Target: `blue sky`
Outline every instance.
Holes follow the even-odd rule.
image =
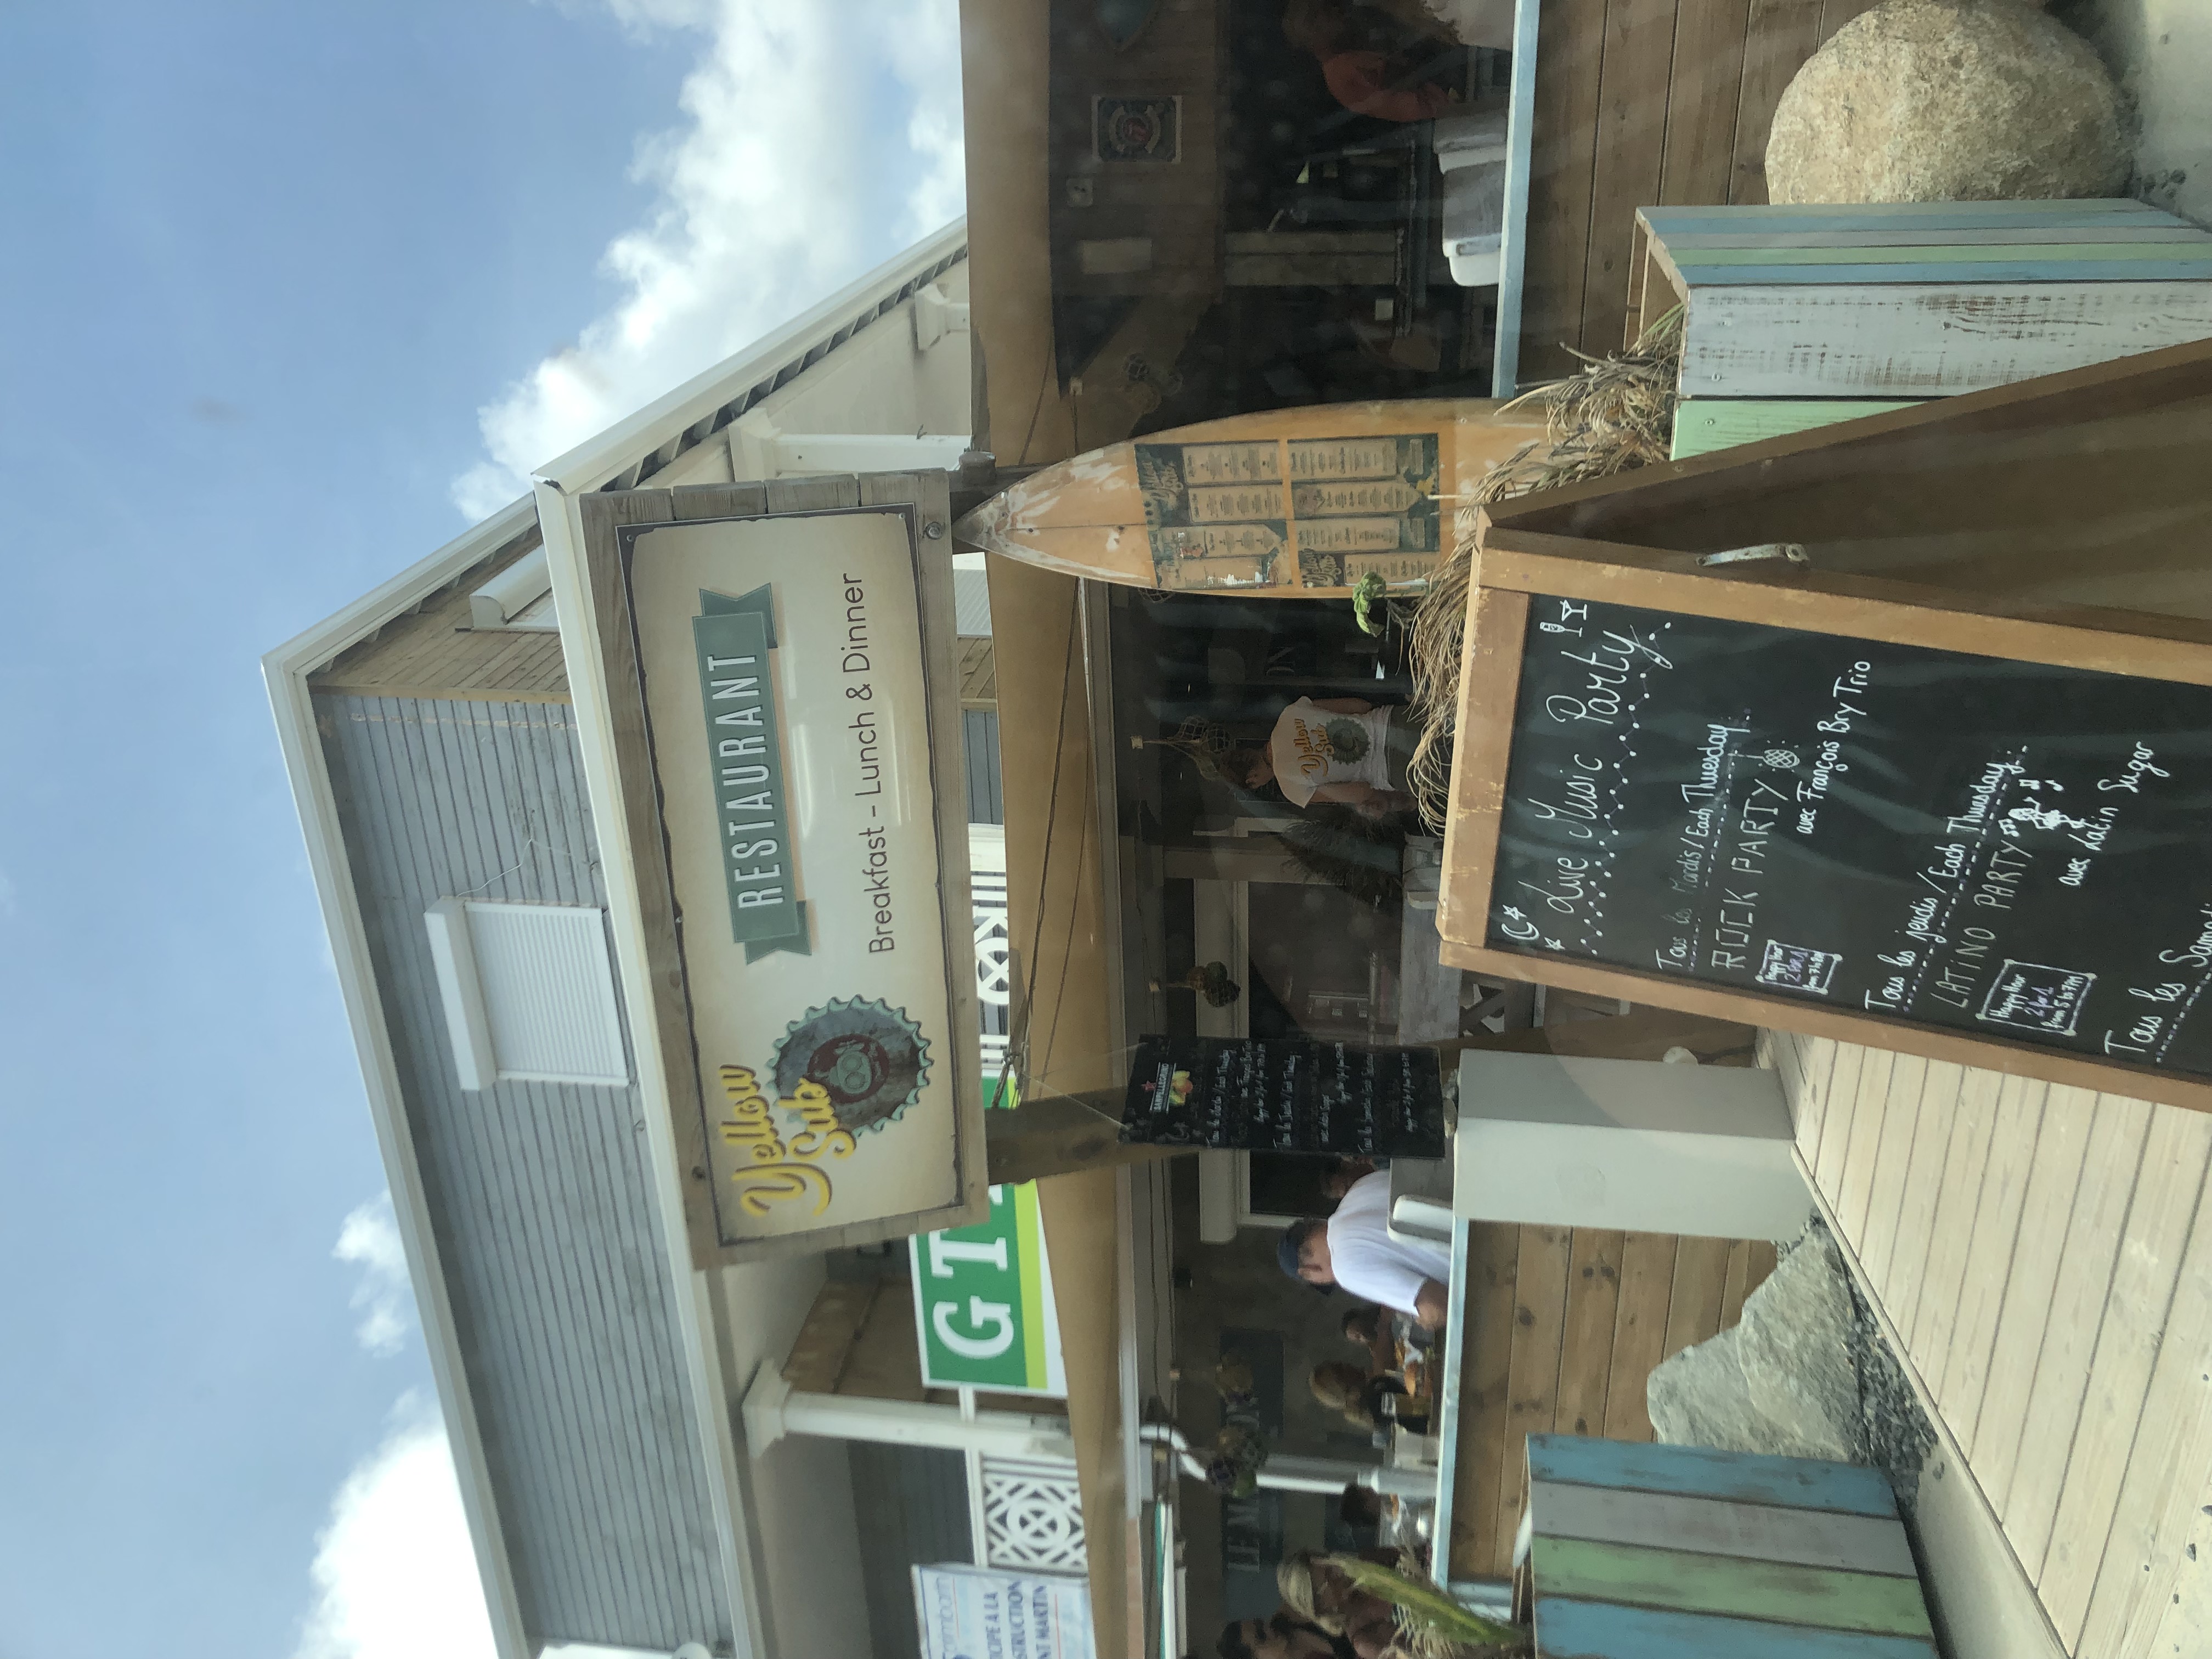
[[[0,9],[0,198],[10,231],[0,256],[0,472],[15,507],[0,611],[0,1659],[396,1656],[421,1635],[331,1620],[356,1530],[440,1503],[422,1348],[391,1277],[375,1202],[384,1184],[258,672],[258,655],[450,538],[528,467],[732,350],[958,210],[957,95],[945,0],[842,0],[799,9],[747,0],[379,0],[374,4],[142,3]]]

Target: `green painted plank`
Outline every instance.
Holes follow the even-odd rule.
[[[1671,459],[1682,459],[1766,439],[1917,405],[1926,399],[1893,401],[1872,399],[1754,399],[1706,398],[1682,400],[1676,410]]]
[[[2024,260],[1969,264],[1929,262],[1909,264],[1727,266],[1710,265],[1683,270],[1684,282],[1692,289],[1752,285],[1797,286],[1944,283],[1966,284],[2007,283],[2097,283],[2198,281],[2212,278],[2212,248],[2206,257],[2135,262]]]
[[[1836,1462],[1555,1434],[1529,1435],[1526,1440],[1528,1479],[1596,1486],[1714,1497],[1741,1502],[1893,1517],[1899,1513],[1887,1480],[1877,1470]]]
[[[2060,240],[2008,245],[1925,246],[1863,245],[1845,246],[1707,247],[1682,252],[1668,242],[1668,252],[1686,278],[1705,267],[1942,264],[1968,265],[2034,261],[2061,263],[2112,262],[2128,264],[2212,257],[2212,234],[2203,234],[2192,244]]]
[[[1823,1631],[1759,1621],[1569,1600],[1540,1595],[1534,1607],[1537,1651],[1546,1659],[1936,1659],[1936,1649],[1929,1639],[1853,1632]]]
[[[1532,1542],[1531,1560],[1537,1594],[1771,1621],[1780,1624],[1907,1637],[1933,1636],[1917,1579],[1712,1557],[1679,1551],[1536,1536]]]
[[[1748,1504],[1698,1496],[1620,1491],[1539,1480],[1530,1486],[1528,1508],[1535,1535],[1600,1543],[1648,1547],[1717,1557],[1911,1577],[1918,1572],[1902,1522],[1897,1519]]]
[[[1669,230],[1662,244],[1670,256],[1696,258],[1704,249],[1981,246],[2012,246],[2066,240],[2053,233],[2077,228],[2086,233],[2083,241],[2130,245],[2212,244],[2212,233],[2191,225],[2114,223],[2109,220],[2073,227],[2043,224],[1991,228],[1909,224],[1882,229],[1783,229],[1701,232]]]

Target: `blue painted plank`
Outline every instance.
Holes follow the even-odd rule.
[[[1897,283],[2094,283],[2197,280],[2212,279],[2212,257],[2172,260],[2063,261],[1816,265],[1677,265],[1685,283],[1690,287],[1844,285],[1866,286]]]
[[[1850,250],[1875,248],[1998,246],[2054,244],[2074,257],[2073,251],[2088,246],[2108,251],[2115,246],[2179,246],[2184,248],[2212,246],[2212,233],[2193,226],[2107,221],[2087,226],[2053,226],[2043,224],[1962,227],[1905,224],[1877,229],[1740,228],[1722,233],[1669,228],[1662,242],[1673,258],[1696,260],[1708,251],[1719,249],[1799,250],[1822,247]]]
[[[1536,1650],[1540,1659],[1936,1659],[1933,1644],[1918,1638],[1845,1632],[1828,1632],[1759,1621],[1540,1597],[1534,1603]]]
[[[1832,1462],[1558,1435],[1528,1435],[1527,1441],[1529,1479],[1581,1485],[1711,1497],[1741,1502],[1881,1516],[1896,1516],[1895,1498],[1885,1477],[1877,1470]]]
[[[2125,213],[2079,212],[1996,215],[1963,212],[1932,214],[1902,221],[1871,221],[1850,210],[1838,210],[1785,220],[1746,217],[1744,210],[1644,210],[1645,222],[1660,240],[1678,234],[1760,232],[1782,236],[1812,232],[1861,232],[1875,235],[1886,230],[1924,232],[1945,229],[1967,231],[1996,228],[2107,230],[2118,228],[2191,228],[2191,222],[2144,205],[2139,211]]]
[[[1464,1310],[1466,1305],[1472,1222],[1468,1218],[1454,1216],[1448,1284],[1453,1288],[1454,1316],[1447,1323],[1442,1384],[1437,1391],[1439,1449],[1437,1495],[1431,1525],[1431,1537],[1443,1542],[1431,1547],[1441,1550],[1443,1565],[1435,1575],[1440,1582],[1450,1578],[1459,1571],[1450,1559],[1466,1338]],[[1486,1575],[1492,1570],[1488,1564],[1480,1564],[1477,1571]]]

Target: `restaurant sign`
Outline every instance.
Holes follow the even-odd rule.
[[[586,497],[580,517],[647,954],[695,1259],[705,1264],[895,1237],[975,1217],[981,1210],[980,1085],[949,569],[922,556],[915,525],[931,506],[594,526],[609,514]]]
[[[1066,1391],[1051,1279],[1034,1182],[990,1188],[990,1218],[983,1224],[918,1235],[910,1242],[916,1318],[925,1386],[934,1388],[969,1386],[996,1392],[1065,1397]]]

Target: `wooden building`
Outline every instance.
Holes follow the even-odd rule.
[[[1387,271],[1376,222],[1313,230],[1278,215],[1283,191],[1326,145],[1312,131],[1329,116],[1310,80],[1282,137],[1264,104],[1314,68],[1283,49],[1279,6],[1253,0],[1161,0],[1152,8],[1101,7],[1087,0],[963,0],[973,325],[981,370],[975,441],[1005,468],[1052,463],[1129,436],[1212,416],[1358,396],[1490,395],[1498,291],[1457,289],[1433,268],[1419,310],[1402,285],[1413,237],[1431,228],[1409,216],[1391,223]],[[1042,1092],[1111,1089],[1132,1036],[1180,1018],[1156,990],[1170,936],[1231,955],[1250,948],[1250,895],[1294,890],[1239,884],[1235,859],[1267,858],[1268,825],[1248,823],[1206,855],[1146,850],[1159,775],[1132,766],[1131,736],[1163,731],[1159,637],[1175,619],[1120,591],[994,558],[1009,915],[1026,1018],[1024,1086]],[[1616,349],[1626,331],[1635,210],[1646,204],[1763,201],[1763,142],[1776,100],[1801,64],[1868,0],[1522,0],[1537,40],[1534,64],[1473,53],[1463,85],[1474,107],[1517,91],[1528,140],[1522,257],[1517,385],[1571,372],[1573,352]],[[1480,1443],[1462,1465],[1450,1571],[1483,1577],[1501,1570],[1520,1435],[1583,1424],[1638,1433],[1642,1378],[1659,1358],[1730,1320],[1764,1259],[1747,1247],[1513,1230],[1486,1238],[1467,1316],[1490,1334],[1470,1383]],[[1097,1333],[1096,1364],[1071,1367],[1070,1424],[1083,1469],[1101,1652],[1132,1650],[1146,1638],[1138,1526],[1144,1470],[1130,1455],[1141,1392],[1110,1383],[1109,1333]],[[1057,1258],[1084,1264],[1069,1298],[1116,1304],[1117,1178],[1109,1172],[1055,1181],[1047,1212]],[[1292,353],[1304,380],[1270,374],[1304,311],[1365,333],[1334,382]],[[1120,99],[1175,128],[1149,155],[1112,160],[1099,143],[1101,112]],[[1201,1158],[1200,1201],[1232,1228],[1259,1212],[1248,1166]],[[1452,344],[1431,366],[1409,369],[1401,322]],[[1200,654],[1215,672],[1243,661],[1227,616]],[[1273,601],[1269,629],[1305,629],[1310,602]],[[1111,21],[1141,11],[1150,21],[1117,47]],[[1186,1535],[1195,1562],[1210,1548],[1195,1526]]]

